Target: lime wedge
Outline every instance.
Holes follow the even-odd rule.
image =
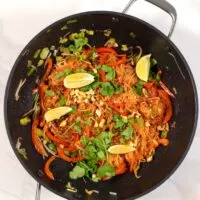
[[[128,153],[136,150],[135,149],[133,146],[127,145],[114,145],[112,146],[108,149],[108,151],[109,153],[114,154],[123,154]]]
[[[148,80],[150,68],[150,60],[151,54],[147,54],[149,55],[145,55],[140,58],[136,65],[136,74],[138,77],[140,79],[147,82]]]
[[[94,76],[88,73],[75,73],[70,75],[69,75],[65,77],[64,82],[64,86],[67,88],[78,88],[91,84],[94,80]]]
[[[64,107],[59,107],[51,109],[45,112],[44,117],[47,123],[48,122],[53,121],[53,120],[58,119],[64,115],[70,112],[71,110],[72,112],[72,108],[71,107],[67,107],[63,106]]]

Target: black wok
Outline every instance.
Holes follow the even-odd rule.
[[[115,12],[105,11],[100,11],[96,12],[86,12],[67,17],[58,21],[46,28],[33,38],[20,54],[13,67],[8,80],[5,97],[5,122],[9,139],[15,153],[20,162],[33,178],[41,184],[53,192],[61,196],[71,200],[83,199],[100,200],[119,199],[117,200],[125,199],[129,200],[140,196],[154,189],[168,178],[177,168],[183,160],[192,142],[197,124],[198,110],[197,93],[193,77],[187,63],[178,48],[165,35],[155,28],[143,21],[134,17],[128,15]],[[32,94],[32,90],[35,86],[36,75],[28,78],[21,91],[19,101],[15,101],[14,95],[20,79],[24,79],[26,76],[25,66],[27,65],[27,60],[31,60],[34,53],[37,49],[57,44],[59,37],[63,36],[63,32],[59,29],[70,19],[77,19],[77,23],[70,24],[69,28],[71,32],[76,32],[84,28],[97,30],[112,29],[114,37],[119,41],[133,46],[138,44],[143,47],[144,53],[150,53],[162,64],[161,68],[165,71],[163,79],[170,89],[176,88],[177,92],[176,98],[172,99],[173,109],[173,114],[172,123],[176,121],[176,125],[170,130],[169,136],[170,144],[167,148],[159,148],[156,153],[154,160],[148,164],[143,164],[140,171],[141,179],[136,179],[132,174],[128,173],[113,178],[105,182],[95,183],[88,181],[86,183],[82,180],[72,181],[72,185],[78,189],[78,193],[71,193],[65,189],[65,184],[69,181],[67,173],[73,167],[62,160],[58,159],[52,164],[52,170],[55,175],[56,181],[52,181],[45,176],[43,172],[44,161],[34,148],[31,139],[31,123],[27,126],[20,126],[19,120],[23,114],[32,107],[33,103]],[[167,11],[172,16],[173,24],[170,34],[172,33],[175,24],[176,14],[174,8],[164,1],[160,0],[147,0]],[[18,137],[23,137],[23,147],[26,149],[29,160],[23,159],[16,150],[15,145]],[[90,40],[90,45],[101,46],[105,43],[105,39],[97,33]],[[85,194],[84,188],[98,190],[100,194],[95,194],[89,197]],[[134,39],[128,37],[129,33],[133,31],[137,37]],[[37,75],[42,76],[43,71],[39,71]],[[109,192],[117,193],[117,196],[113,196]]]

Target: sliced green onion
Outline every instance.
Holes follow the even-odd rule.
[[[28,67],[27,76],[30,76],[37,71],[37,69],[34,65],[30,65],[32,66]]]
[[[168,134],[168,131],[167,130],[163,130],[161,133],[161,138],[167,138]]]
[[[68,20],[67,23],[68,24],[77,23],[79,21],[76,19],[70,19],[72,20]]]
[[[61,56],[56,56],[56,62],[61,62],[64,58]]]
[[[40,59],[37,64],[37,67],[39,67],[43,65],[44,64],[44,60]]]
[[[47,96],[55,96],[55,92],[52,90],[46,90],[45,93]]]
[[[51,51],[55,50],[55,46],[53,45],[51,45],[50,49]]]
[[[49,49],[50,48],[46,47],[42,49],[40,54],[40,58],[44,60],[45,59],[46,59],[49,53]]]
[[[25,117],[20,119],[20,124],[24,126],[31,122],[31,119],[29,117]]]
[[[130,32],[129,36],[132,38],[135,38],[136,36],[134,32]]]
[[[62,27],[61,28],[62,31],[68,29],[68,27],[69,26],[65,25]]]
[[[128,48],[126,44],[122,44],[121,46],[121,50],[124,51],[128,51]]]
[[[65,37],[60,37],[59,42],[61,44],[63,44],[67,42],[69,40]]]
[[[111,29],[108,29],[104,30],[104,36],[109,37],[112,31]]]
[[[35,50],[37,51],[35,52],[33,58],[34,56],[34,59],[38,58],[39,55],[41,51],[41,49],[37,49],[39,50]]]

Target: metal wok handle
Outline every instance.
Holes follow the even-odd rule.
[[[177,14],[176,10],[171,4],[164,0],[145,0],[148,2],[158,7],[166,12],[171,16],[172,20],[172,24],[170,30],[168,34],[169,39],[170,38],[174,30],[176,23],[177,18]],[[123,13],[125,14],[131,6],[136,0],[130,0],[122,12]]]
[[[41,187],[40,183],[37,183],[36,193],[35,198],[35,200],[40,200]]]

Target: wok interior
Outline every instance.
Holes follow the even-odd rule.
[[[25,48],[16,62],[9,79],[6,96],[5,114],[9,138],[14,148],[18,137],[23,137],[23,146],[27,152],[29,160],[27,161],[18,156],[19,159],[32,176],[49,189],[58,194],[69,199],[103,199],[113,199],[109,192],[117,192],[117,199],[126,199],[138,196],[152,189],[168,177],[182,159],[191,142],[196,125],[197,107],[195,86],[186,62],[177,49],[163,34],[137,19],[117,13],[107,12],[91,12],[76,15],[59,21],[44,30],[31,41]],[[34,148],[31,139],[31,125],[25,126],[20,126],[19,121],[20,117],[32,107],[33,103],[32,94],[32,90],[35,86],[36,75],[29,78],[21,91],[21,99],[17,102],[13,99],[17,85],[21,79],[26,77],[26,70],[27,60],[31,60],[35,51],[39,48],[54,45],[58,45],[59,38],[69,31],[76,32],[83,28],[97,30],[112,29],[112,35],[120,44],[139,45],[143,48],[144,53],[151,53],[160,64],[160,66],[164,71],[163,80],[171,89],[176,87],[177,93],[176,98],[172,99],[173,109],[173,118],[170,123],[176,122],[175,128],[171,128],[169,135],[170,145],[167,147],[160,147],[156,152],[153,162],[146,164],[142,164],[139,174],[142,178],[136,179],[133,174],[128,173],[112,178],[111,180],[99,183],[92,183],[88,181],[86,183],[82,180],[71,181],[67,176],[67,172],[73,167],[58,158],[52,165],[52,170],[56,177],[56,181],[51,181],[40,172],[43,170],[44,161]],[[90,38],[90,45],[101,46],[105,43],[105,39],[99,32]],[[78,193],[71,193],[65,190],[65,184],[70,180],[73,186],[78,189]],[[68,19],[75,19],[79,22],[69,25],[69,30],[62,31],[60,30],[65,24]],[[95,194],[90,197],[86,196],[84,188],[98,190],[100,194]],[[135,40],[128,36],[130,32],[134,32],[136,36]],[[173,55],[177,59],[174,61]],[[42,75],[42,69],[39,74]]]

